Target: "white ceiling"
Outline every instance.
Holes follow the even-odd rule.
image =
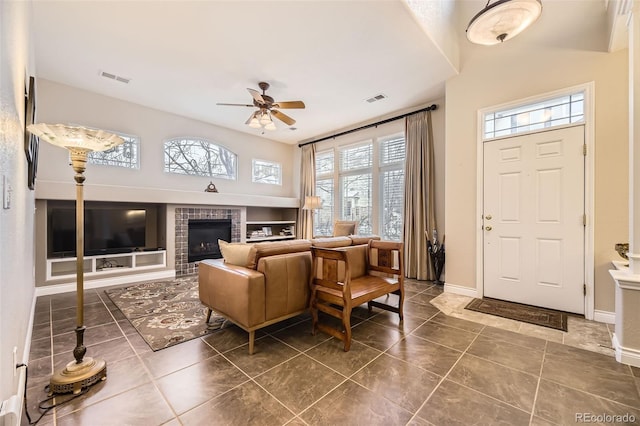
[[[276,101],[303,100],[307,109],[282,111],[297,120],[295,132],[277,120],[278,131],[265,132],[264,137],[288,143],[293,143],[389,113],[419,105],[444,96],[444,81],[456,72],[425,33],[402,1],[151,1],[49,1],[35,0],[34,17],[37,77],[50,80],[252,134],[261,132],[244,124],[254,108],[217,106],[218,102],[250,104],[252,99],[246,88],[256,88],[260,80],[272,84],[268,92]],[[100,70],[131,79],[128,85],[101,77]],[[387,99],[374,103],[364,101],[380,93],[387,95]]]
[[[436,16],[448,5],[459,5],[459,23],[418,22],[403,0],[335,1],[106,1],[78,0],[70,1],[34,0],[34,30],[37,77],[46,79],[255,135],[262,133],[244,124],[254,108],[217,106],[218,102],[250,104],[252,99],[246,88],[256,88],[260,80],[272,84],[268,94],[277,101],[304,100],[307,109],[282,111],[297,120],[295,132],[276,119],[278,130],[264,133],[263,137],[287,143],[295,143],[425,104],[444,97],[444,82],[458,72],[442,51],[457,52],[458,41],[464,53],[472,49],[463,37],[468,19],[485,6],[485,0],[405,0],[411,4],[421,4],[438,19],[450,21],[450,16]],[[545,9],[539,22],[522,35],[541,45],[558,39],[556,30],[567,31],[573,28],[590,28],[585,10],[597,10],[600,18],[604,9],[604,0],[543,0]],[[102,71],[132,79],[128,85],[99,76]],[[429,28],[450,27],[449,36],[427,35]],[[371,104],[365,99],[384,93],[387,99]]]

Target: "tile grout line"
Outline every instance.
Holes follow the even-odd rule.
[[[479,332],[474,338],[456,361],[450,368],[445,375],[443,375],[439,382],[438,382],[434,388],[413,415],[407,424],[409,424],[417,417],[419,412],[423,409],[426,404],[432,397],[456,366],[467,352],[469,348],[477,339],[479,335]]]
[[[533,404],[531,409],[530,418],[529,424],[531,425],[533,422],[535,410],[539,393],[540,386],[542,373],[546,356],[547,347],[548,345],[548,340],[545,344],[545,348],[544,348],[542,360],[539,371],[536,389],[534,396]]]

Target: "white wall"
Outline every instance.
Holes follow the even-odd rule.
[[[87,178],[86,185],[104,185],[202,192],[209,182],[213,181],[220,193],[246,194],[291,197],[298,193],[293,186],[293,154],[296,147],[205,123],[50,81],[39,79],[38,84],[38,122],[77,124],[135,135],[141,137],[140,170],[135,170],[93,165],[89,165],[85,174]],[[165,173],[163,169],[164,161],[163,142],[168,139],[183,136],[203,138],[225,147],[238,155],[238,177],[237,181]],[[38,181],[60,182],[73,185],[73,173],[68,164],[68,153],[64,150],[45,143],[41,145]],[[252,184],[251,179],[251,164],[253,158],[281,162],[283,169],[282,185]],[[37,198],[48,198],[46,191],[37,190]],[[68,193],[71,200],[76,194],[72,190]],[[152,198],[138,201],[159,201]]]
[[[11,207],[7,209],[0,208],[0,402],[17,392],[17,382],[13,375],[14,368],[12,349],[17,346],[18,362],[27,362],[30,333],[29,329],[34,293],[34,193],[27,188],[27,170],[24,149],[24,96],[26,75],[34,75],[30,30],[30,2],[0,1],[0,144],[0,174],[8,179],[11,186]]]
[[[628,119],[627,50],[609,54],[602,50],[604,30],[596,28],[586,28],[579,34],[563,35],[561,25],[558,29],[558,42],[554,47],[542,43],[525,44],[520,42],[526,33],[503,44],[490,47],[465,45],[461,74],[449,80],[446,87],[447,112],[446,121],[446,177],[445,181],[446,205],[447,260],[446,265],[447,283],[476,288],[476,173],[477,113],[479,109],[592,81],[595,85],[595,212],[589,212],[591,220],[595,220],[595,310],[614,311],[614,285],[608,273],[611,260],[619,257],[614,250],[615,242],[627,242]],[[550,5],[544,13],[553,13],[551,7],[572,7],[558,2]]]

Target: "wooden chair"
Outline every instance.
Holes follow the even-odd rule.
[[[311,290],[310,309],[312,316],[312,332],[314,336],[319,330],[344,341],[344,352],[349,351],[351,343],[351,327],[350,318],[352,309],[366,302],[370,313],[373,306],[398,313],[402,322],[403,316],[404,288],[403,243],[371,240],[368,245],[333,249],[312,247],[313,271],[310,283]],[[318,322],[318,310],[341,320],[342,330]],[[399,302],[397,307],[373,300],[391,293],[399,294]]]

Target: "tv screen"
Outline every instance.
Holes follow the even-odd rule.
[[[84,233],[84,249],[86,255],[116,253],[145,247],[146,232],[146,210],[142,209],[112,208],[85,208]],[[62,208],[52,208],[49,213],[49,239],[50,245],[49,256],[74,256],[76,248],[76,223],[75,208]]]

